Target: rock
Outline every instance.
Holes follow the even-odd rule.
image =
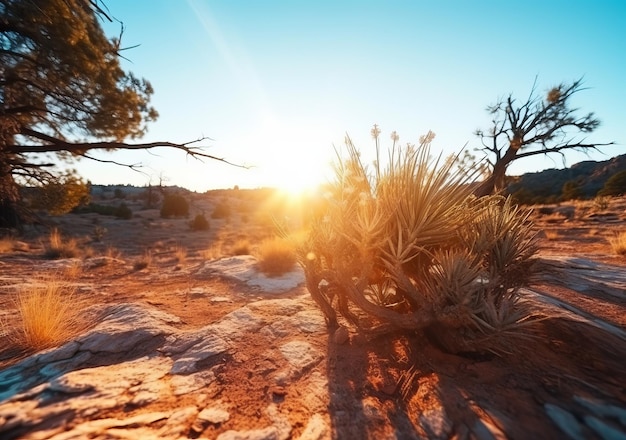
[[[187,374],[196,372],[198,362],[218,355],[227,351],[228,345],[223,339],[213,333],[209,330],[199,342],[190,347],[176,360],[172,366],[171,374]]]
[[[324,354],[322,353],[307,342],[299,340],[294,340],[280,346],[279,349],[291,367],[291,377],[300,377],[305,370],[310,368],[317,364],[324,358]]]
[[[327,438],[329,435],[329,428],[325,420],[321,415],[316,413],[309,420],[304,430],[298,439],[299,440],[321,440]]]
[[[198,415],[197,420],[204,422],[215,424],[219,424],[225,422],[229,420],[230,416],[229,412],[219,407],[209,407],[201,411]]]

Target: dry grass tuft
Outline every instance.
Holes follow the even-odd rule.
[[[241,255],[249,255],[251,251],[251,246],[249,240],[245,239],[240,239],[236,241],[231,250],[232,255],[238,256]]]
[[[135,261],[133,266],[134,270],[138,271],[144,269],[148,267],[152,264],[153,260],[153,257],[151,251],[147,251]]]
[[[0,254],[3,253],[13,252],[15,244],[15,240],[11,237],[4,237],[0,238]]]
[[[621,232],[614,237],[609,239],[610,244],[612,249],[615,254],[626,256],[626,232]]]
[[[259,246],[257,258],[259,270],[264,273],[270,276],[276,276],[281,275],[292,270],[296,262],[296,256],[291,242],[283,238],[274,238],[263,241]]]
[[[544,231],[546,239],[552,241],[557,240],[559,237],[559,231],[557,230],[546,230]]]
[[[65,240],[57,229],[53,229],[48,238],[48,243],[45,247],[45,251],[44,256],[49,259],[72,258],[79,256],[80,252],[76,239],[69,239]]]
[[[79,314],[81,307],[77,307],[77,302],[74,296],[74,288],[61,278],[48,278],[35,285],[25,287],[16,295],[15,302],[20,320],[20,324],[14,337],[16,344],[32,349],[39,350],[60,344],[68,340],[78,330]]]
[[[178,245],[174,247],[174,258],[176,262],[181,264],[185,262],[187,258],[187,249],[182,246]]]

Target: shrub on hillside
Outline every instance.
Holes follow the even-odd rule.
[[[160,214],[162,218],[177,217],[187,217],[189,214],[189,204],[187,200],[181,195],[177,194],[169,194],[164,197],[161,209]]]
[[[114,216],[121,219],[131,219],[133,215],[132,211],[131,210],[125,203],[121,203],[115,210],[114,212]]]
[[[621,195],[626,194],[626,169],[615,174],[609,178],[606,182],[604,186],[598,193],[599,196],[617,196]]]
[[[215,206],[213,211],[211,215],[211,218],[216,219],[224,219],[230,217],[231,213],[231,209],[227,202],[224,200],[222,200]]]
[[[193,231],[197,231],[208,230],[210,227],[210,225],[204,214],[197,214],[194,218],[190,223],[190,227]]]

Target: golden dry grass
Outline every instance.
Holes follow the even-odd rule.
[[[60,344],[68,340],[78,329],[78,319],[81,308],[76,301],[73,288],[62,278],[43,278],[39,283],[25,287],[18,292],[15,298],[15,304],[18,311],[20,322],[13,336],[18,345],[28,348],[38,350]]]
[[[48,243],[45,247],[45,257],[50,259],[67,258],[71,258],[79,256],[80,252],[76,239],[65,239],[57,229],[53,229],[48,237]]]
[[[268,239],[260,243],[257,257],[259,270],[264,273],[271,276],[281,275],[292,270],[296,262],[296,256],[291,242],[285,238],[278,238]]]
[[[609,239],[612,250],[615,254],[622,255],[626,255],[626,232],[622,232],[615,235],[615,237]]]
[[[152,264],[153,260],[153,257],[151,252],[149,251],[145,251],[144,254],[139,257],[135,261],[133,266],[136,271],[144,269],[148,267]]]
[[[180,245],[176,245],[174,248],[174,258],[177,263],[181,263],[181,264],[185,262],[187,258],[187,249],[184,247]]]
[[[2,237],[4,238],[0,238],[0,253],[5,253],[13,251],[14,247],[15,240],[13,238],[9,237]]]
[[[250,242],[248,239],[243,238],[238,240],[234,243],[234,244],[231,249],[231,254],[236,256],[243,255],[249,255],[251,247]]]
[[[553,241],[553,240],[557,240],[559,237],[559,231],[555,230],[545,230],[544,232],[546,239]]]

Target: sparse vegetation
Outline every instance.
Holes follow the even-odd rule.
[[[152,264],[153,258],[152,253],[149,251],[145,251],[140,257],[136,259],[133,265],[134,270],[138,271],[144,269],[148,267]]]
[[[181,263],[181,264],[185,262],[187,257],[187,249],[182,246],[178,245],[174,247],[174,258],[176,262]]]
[[[104,237],[105,233],[106,235],[107,230],[106,228],[99,225],[96,225],[93,230],[91,235],[93,240],[96,242],[101,242]]]
[[[488,350],[502,352],[511,348],[510,336],[528,336],[523,330],[532,320],[533,314],[519,294],[519,289],[527,280],[536,246],[527,213],[523,212],[508,199],[498,196],[472,198],[468,176],[452,169],[453,161],[442,163],[429,160],[430,134],[421,139],[420,145],[399,149],[394,140],[387,166],[384,170],[378,156],[372,173],[361,161],[361,155],[348,139],[346,143],[349,156],[337,163],[335,180],[327,194],[328,204],[323,216],[314,222],[307,242],[298,249],[298,259],[305,271],[308,290],[325,314],[329,323],[336,326],[338,313],[357,327],[422,329],[439,343],[452,351]],[[378,130],[375,125],[373,132],[378,152]],[[371,301],[373,291],[378,301]]]
[[[78,257],[80,253],[78,246],[77,240],[73,238],[68,239],[63,237],[57,229],[53,229],[48,236],[48,243],[45,247],[45,252],[44,256],[49,259],[70,258]]]
[[[259,246],[257,258],[258,262],[258,267],[260,271],[270,276],[276,276],[281,275],[292,270],[296,262],[296,255],[291,242],[284,238],[277,237],[264,240]]]
[[[598,196],[617,196],[621,195],[626,194],[626,170],[618,172],[609,178],[606,182],[603,188],[599,191]]]
[[[0,254],[10,252],[14,250],[15,239],[11,237],[1,237],[0,240]]]
[[[626,232],[622,232],[617,234],[613,237],[609,239],[610,244],[613,252],[618,255],[626,256]]]
[[[610,200],[609,197],[605,196],[598,196],[594,198],[593,203],[593,209],[597,211],[603,211],[607,209],[608,209]]]
[[[182,195],[178,194],[168,194],[164,197],[162,206],[160,212],[161,218],[178,217],[187,217],[189,214],[189,204],[187,200]]]
[[[251,247],[250,243],[248,239],[243,238],[238,240],[237,240],[231,249],[231,253],[234,255],[249,255]]]
[[[228,200],[223,199],[215,206],[211,215],[211,218],[216,219],[225,219],[230,217],[231,213],[231,208],[227,201]]]
[[[194,218],[190,223],[190,228],[194,231],[199,231],[208,230],[210,227],[209,221],[206,218],[204,214],[197,214]]]
[[[18,293],[15,301],[20,320],[19,331],[14,336],[16,344],[37,350],[53,346],[68,340],[77,330],[77,320],[80,308],[74,296],[74,290],[68,283],[58,278],[44,278],[36,284],[25,287]]]

